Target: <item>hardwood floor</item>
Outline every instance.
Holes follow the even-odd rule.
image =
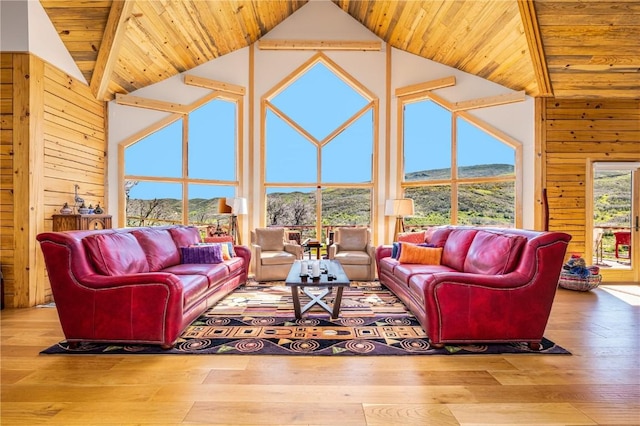
[[[587,293],[558,290],[546,336],[572,352],[572,356],[555,355],[359,357],[203,356],[67,356],[39,355],[40,350],[63,339],[54,308],[40,308],[1,311],[1,425],[177,424],[278,425],[468,425],[490,424],[567,425],[640,425],[640,285],[602,287]]]

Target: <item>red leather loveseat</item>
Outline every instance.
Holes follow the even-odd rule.
[[[64,334],[71,346],[83,341],[153,344],[168,348],[173,346],[183,330],[204,311],[247,280],[251,251],[245,246],[235,246],[235,256],[220,263],[182,264],[182,248],[200,242],[198,228],[183,226],[161,227],[131,228],[103,230],[40,233],[37,237],[43,252],[54,299]]]
[[[525,342],[533,349],[538,349],[549,317],[570,235],[558,232],[541,232],[511,229],[494,229],[459,226],[446,226],[429,229],[424,235],[425,243],[442,248],[439,264],[403,263],[392,257],[392,246],[380,246],[375,250],[379,280],[398,296],[418,319],[434,346],[439,347],[449,343]]]

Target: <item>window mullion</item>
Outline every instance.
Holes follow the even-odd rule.
[[[184,224],[189,224],[189,209],[188,178],[189,174],[188,161],[188,148],[189,120],[189,116],[185,115],[183,119],[182,146],[182,193],[183,197],[182,202],[183,209],[182,214],[182,220]]]
[[[458,178],[457,155],[457,113],[451,113],[451,209],[450,216],[452,224],[458,224]]]

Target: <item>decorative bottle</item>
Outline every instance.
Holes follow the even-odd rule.
[[[72,209],[69,206],[67,202],[65,202],[63,206],[60,210],[60,214],[67,215],[72,213]]]

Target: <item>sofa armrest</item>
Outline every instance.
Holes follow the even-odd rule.
[[[392,246],[390,245],[379,245],[375,250],[375,255],[376,263],[377,263],[382,259],[386,257],[391,257],[392,251]]]
[[[481,334],[492,336],[492,330],[502,330],[498,334],[500,338],[510,340],[510,336],[527,335],[532,341],[542,337],[556,292],[557,281],[538,280],[531,276],[517,272],[501,275],[489,275],[452,272],[434,273],[423,288],[424,306],[426,317],[426,332],[434,342],[456,339],[469,334],[472,329]],[[473,328],[475,324],[480,324],[484,331],[480,332]]]
[[[71,281],[58,280],[55,300],[61,324],[66,337],[72,340],[135,340],[141,343],[159,344],[169,346],[173,344],[182,327],[184,296],[183,287],[178,277],[172,274],[163,272],[152,272],[115,276],[107,276],[96,274],[85,275],[80,281],[71,274]]]
[[[338,243],[334,243],[328,247],[327,254],[329,259],[334,259],[336,254],[339,252],[339,245]]]
[[[252,244],[251,246],[252,254],[253,268],[252,266],[253,272],[254,274],[259,276],[261,267],[261,246],[256,244]]]
[[[297,244],[285,243],[284,245],[284,249],[285,251],[295,255],[296,259],[302,259],[302,246],[301,246]]]
[[[167,286],[167,288],[172,288],[176,291],[182,291],[182,287],[178,279],[174,274],[163,272],[149,272],[147,273],[139,273],[126,275],[108,276],[98,274],[94,274],[83,277],[79,284],[87,288],[103,290],[108,289],[115,289],[119,287],[132,286],[141,286],[158,284]]]
[[[433,278],[429,283],[428,288],[432,290],[441,285],[448,285],[446,284],[484,287],[489,289],[493,288],[500,289],[511,289],[520,287],[530,283],[531,281],[528,277],[518,272],[514,272],[502,275],[491,275],[457,272],[441,272],[433,274]]]
[[[244,266],[245,272],[248,276],[249,271],[252,254],[251,255],[251,250],[248,246],[237,245],[233,247],[236,254],[236,256],[241,257],[244,259]]]
[[[365,248],[365,250],[369,255],[372,259],[375,259],[375,255],[376,247],[369,243],[368,243]]]

